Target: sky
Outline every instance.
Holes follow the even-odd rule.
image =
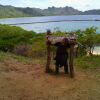
[[[50,7],[54,6],[57,7],[62,7],[69,6],[82,11],[93,9],[100,9],[100,0],[0,0],[0,4],[5,5],[10,5],[18,7],[32,7],[44,9]]]

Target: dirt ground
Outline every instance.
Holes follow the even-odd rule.
[[[44,72],[45,65],[33,64],[28,64],[24,62],[21,62],[17,60],[10,57],[6,57],[6,58],[3,62],[1,59],[0,64],[0,100],[100,100],[100,69],[90,70],[76,70],[75,73],[75,78],[73,79],[70,78],[69,75],[65,75],[63,72],[63,69],[60,70],[62,70],[59,75],[54,75],[48,74]]]

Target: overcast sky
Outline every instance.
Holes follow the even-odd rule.
[[[76,9],[84,11],[84,10],[95,9],[100,9],[100,0],[0,0],[0,4],[6,5],[10,5],[18,7],[33,7],[45,9],[44,8],[55,6],[56,7],[61,7],[70,6],[76,8]]]

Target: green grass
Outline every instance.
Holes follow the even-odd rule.
[[[3,61],[5,57],[5,53],[1,51],[0,52],[0,61]]]
[[[11,55],[11,57],[20,61],[25,62],[29,64],[45,64],[44,60],[45,59],[41,57],[39,58],[30,58],[17,55],[16,55],[12,53],[7,53]]]
[[[76,68],[81,69],[79,68],[84,69],[93,69],[100,68],[100,55],[95,55],[91,56],[87,56],[81,57],[75,59],[75,64]]]
[[[77,58],[74,59],[74,64],[77,69],[93,69],[100,68],[100,55],[94,55],[92,56],[85,56]],[[21,56],[16,55],[12,53],[8,52],[7,53],[0,51],[0,61],[1,61],[5,60],[7,56],[9,56],[14,59],[16,59],[21,62],[25,62],[29,64],[44,64],[45,66],[46,62],[46,57],[36,58],[29,58]],[[52,69],[51,71],[50,69],[50,73],[55,74]],[[51,64],[54,64],[54,61],[52,60]]]
[[[30,58],[22,56],[17,55],[9,52],[4,52],[0,51],[0,61],[1,61],[5,60],[7,56],[9,56],[14,59],[16,59],[21,62],[25,62],[29,64],[45,64],[45,58],[44,57],[36,58]]]

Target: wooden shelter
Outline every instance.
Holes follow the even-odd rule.
[[[74,47],[76,43],[76,40],[74,35],[69,36],[65,35],[67,36],[62,36],[52,35],[50,30],[48,30],[47,33],[47,41],[53,42],[57,42],[55,43],[60,42],[65,38],[67,38],[70,44],[70,52],[69,56],[70,54],[69,59],[69,63],[70,75],[72,79],[74,76],[74,68],[73,64],[74,58]],[[46,68],[46,72],[48,72],[50,68],[51,56],[51,45],[49,44],[47,44],[47,61]]]

